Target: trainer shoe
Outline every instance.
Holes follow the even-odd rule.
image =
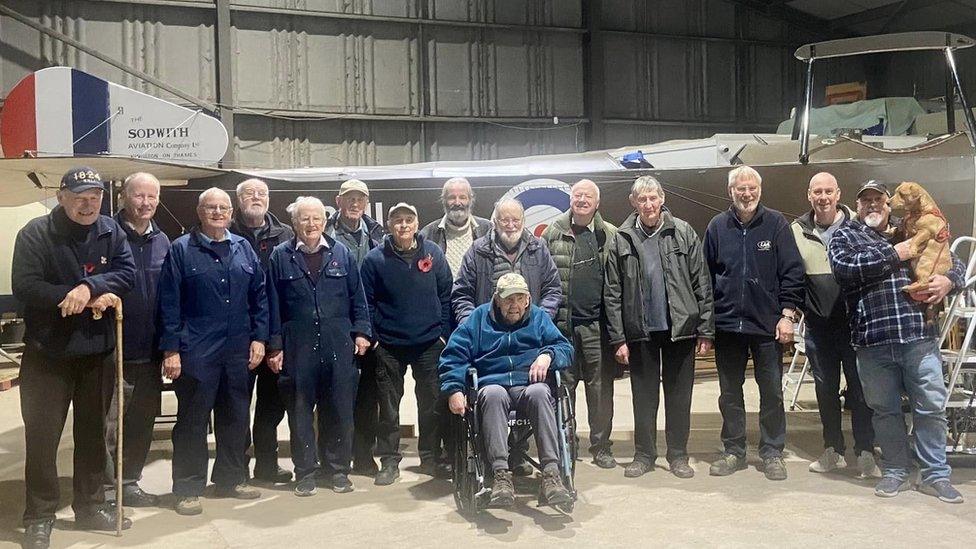
[[[317,491],[315,475],[308,475],[298,481],[294,489],[294,494],[299,497],[309,497],[315,495]]]
[[[936,497],[942,502],[956,504],[963,503],[964,499],[961,493],[953,487],[949,480],[945,479],[940,479],[930,483],[919,483],[917,490],[924,494]]]
[[[689,465],[689,461],[688,457],[678,457],[670,462],[670,469],[673,475],[679,478],[685,479],[694,477],[695,472],[693,468]]]
[[[625,467],[624,476],[628,478],[636,478],[641,476],[654,470],[654,463],[642,459],[635,459]]]
[[[882,478],[882,473],[877,463],[873,452],[866,451],[862,451],[857,459],[857,464],[859,472],[859,478],[863,479],[872,478]]]
[[[747,463],[745,457],[740,457],[727,453],[723,453],[721,457],[710,465],[709,474],[712,476],[727,476],[732,474],[737,471],[747,469]]]
[[[241,483],[236,485],[228,487],[219,485],[215,487],[214,497],[219,498],[229,498],[246,500],[257,499],[261,497],[261,492],[245,483]]]
[[[331,484],[331,488],[334,493],[348,493],[353,491],[354,487],[347,474],[343,473],[336,473],[332,475]]]
[[[890,476],[885,476],[876,485],[874,491],[876,496],[880,497],[891,498],[896,496],[901,492],[909,490],[911,487],[909,480],[902,480],[896,477]]]
[[[383,464],[379,472],[375,475],[374,484],[378,486],[384,486],[393,484],[396,479],[399,478],[400,474],[397,463],[389,463],[387,464]]]
[[[605,469],[612,469],[618,465],[610,449],[606,448],[598,451],[594,456],[592,462],[600,468]]]
[[[846,460],[843,455],[836,452],[833,447],[827,447],[822,454],[816,461],[811,462],[809,466],[809,471],[817,473],[826,473],[841,468],[847,467]]]
[[[769,480],[778,481],[787,479],[787,471],[784,460],[780,455],[763,459],[765,477]]]
[[[202,514],[202,505],[198,497],[184,497],[178,499],[175,505],[175,510],[177,514],[184,516],[192,516]]]

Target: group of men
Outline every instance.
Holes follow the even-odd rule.
[[[751,357],[760,395],[760,459],[767,479],[786,479],[782,354],[804,312],[826,450],[809,468],[820,474],[846,466],[839,379],[846,374],[845,402],[852,411],[855,459],[862,477],[880,477],[874,493],[889,498],[908,488],[912,465],[901,405],[905,393],[912,406],[921,491],[953,503],[963,499],[951,485],[945,455],[944,385],[934,335],[920,305],[899,289],[910,281],[908,262],[917,252],[899,240],[886,186],[870,180],[858,190],[856,212],[841,205],[838,181],[827,172],[815,175],[808,188],[811,211],[792,222],[761,204],[762,177],[747,165],[728,172],[729,209],[714,217],[702,238],[666,207],[663,184],[652,176],[637,177],[628,196],[634,211],[617,227],[600,216],[600,187],[585,178],[570,188],[570,208],[537,237],[525,228],[525,210],[515,198],[496,202],[491,221],[472,215],[475,194],[465,178],[449,179],[441,191],[444,216],[420,229],[416,207],[402,202],[389,209],[385,227],[368,216],[369,188],[360,180],[342,183],[333,216],[318,197],[300,197],[288,207],[290,227],[269,212],[269,186],[254,178],[237,185],[236,206],[227,192],[211,187],[198,196],[198,225],[171,243],[152,220],[159,202],[159,180],[141,172],[125,179],[115,219],[100,215],[104,183],[95,171],[84,167],[65,173],[53,212],[30,222],[17,235],[12,270],[13,293],[25,304],[26,335],[20,387],[26,437],[26,547],[47,547],[59,498],[55,458],[69,403],[75,404],[74,508],[78,528],[115,529],[115,507],[105,499],[114,448],[114,422],[124,421],[123,498],[126,505],[154,506],[159,500],[137,485],[149,451],[163,376],[172,380],[179,406],[173,438],[173,490],[179,515],[200,514],[208,467],[207,432],[212,423],[217,452],[211,475],[215,497],[254,499],[248,452],[253,443],[253,479],[289,483],[293,473],[278,466],[278,424],[288,414],[296,496],[311,496],[320,482],[338,493],[353,491],[350,472],[372,475],[376,485],[391,485],[400,475],[399,409],[408,365],[416,382],[421,472],[450,477],[450,413],[465,412],[464,371],[475,366],[483,383],[478,396],[496,506],[512,504],[514,476],[531,474],[531,467],[511,451],[506,419],[513,406],[532,418],[543,472],[543,499],[555,505],[569,498],[556,470],[556,431],[548,371],[562,369],[573,396],[582,381],[588,410],[589,450],[599,468],[617,467],[610,444],[616,364],[629,365],[635,421],[635,452],[624,475],[637,478],[656,468],[656,418],[663,384],[667,468],[680,479],[694,476],[687,452],[696,356],[714,349],[720,381],[723,453],[709,468],[710,475],[728,475],[746,467],[746,420],[743,391],[747,362]],[[114,332],[109,315],[93,318],[121,298],[124,303],[124,414],[118,418],[112,401]],[[928,281],[930,304],[963,287],[963,266],[956,257],[951,271]],[[875,461],[874,444],[881,446],[881,469]],[[249,408],[257,386],[253,427]]]

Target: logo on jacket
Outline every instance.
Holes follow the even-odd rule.
[[[555,179],[533,179],[517,185],[504,194],[502,198],[515,198],[521,202],[525,210],[525,228],[539,238],[553,219],[570,208],[570,186],[563,182]]]
[[[770,251],[771,249],[771,241],[767,240],[764,240],[757,243],[757,247],[758,251]]]

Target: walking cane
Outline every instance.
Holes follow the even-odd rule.
[[[113,295],[114,299],[112,306],[115,310],[115,321],[116,343],[115,353],[116,373],[116,391],[117,409],[116,442],[116,533],[117,537],[121,537],[124,517],[123,510],[123,497],[122,493],[123,475],[122,465],[123,447],[124,400],[123,385],[124,380],[123,363],[123,313],[122,300],[118,297]],[[93,317],[96,321],[102,317],[102,312],[94,309]]]

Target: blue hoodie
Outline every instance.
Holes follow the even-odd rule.
[[[530,366],[541,353],[548,353],[553,357],[549,369],[562,370],[571,366],[574,351],[569,341],[558,329],[546,311],[535,305],[530,305],[530,309],[522,321],[514,325],[507,325],[496,320],[493,310],[493,301],[477,307],[454,332],[441,355],[438,369],[441,382],[441,392],[446,395],[465,390],[466,369],[473,367],[477,369],[480,385],[520,386],[529,384],[528,374]]]

